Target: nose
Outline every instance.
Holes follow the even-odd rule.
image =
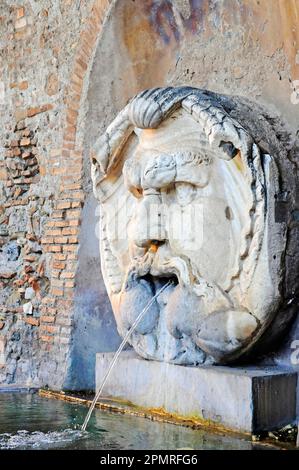
[[[152,246],[152,249],[157,249],[160,245],[164,243],[167,237],[165,223],[165,215],[160,192],[156,190],[144,190],[143,197],[139,202],[135,216],[135,224],[134,243],[139,247],[148,247]]]

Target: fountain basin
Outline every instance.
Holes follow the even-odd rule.
[[[135,405],[152,410],[157,409],[161,410],[167,414],[211,426],[244,433],[257,434],[263,431],[274,430],[296,422],[296,396],[297,374],[290,370],[279,367],[241,367],[211,366],[189,367],[142,359],[132,351],[124,351],[120,356],[103,390],[103,395],[116,399],[128,400]],[[98,353],[96,360],[96,390],[99,389],[102,379],[113,357],[113,353]]]
[[[6,449],[23,450],[31,449],[36,450],[61,449],[78,450],[98,450],[106,452],[113,450],[176,450],[180,449],[209,450],[215,449],[220,450],[243,450],[277,448],[269,443],[251,442],[249,438],[238,436],[218,434],[201,429],[192,429],[167,423],[157,422],[131,415],[117,413],[113,413],[96,408],[89,423],[88,432],[82,433],[80,429],[87,410],[86,405],[91,403],[83,399],[76,399],[65,394],[46,391],[39,393],[0,393],[0,450]],[[107,404],[107,410],[112,407]]]

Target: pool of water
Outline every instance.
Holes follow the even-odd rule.
[[[259,448],[260,444],[255,444],[248,440],[225,435],[220,435],[200,430],[194,430],[180,426],[152,421],[148,419],[106,412],[96,409],[90,421],[87,432],[81,432],[80,428],[84,420],[88,407],[67,402],[41,397],[36,393],[0,393],[0,449],[94,449],[109,450],[113,449],[156,450],[192,449],[196,450],[209,449],[246,449]]]

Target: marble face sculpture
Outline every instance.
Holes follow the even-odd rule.
[[[145,358],[181,364],[228,363],[246,354],[259,343],[274,337],[281,326],[292,317],[293,298],[281,290],[285,279],[283,260],[287,242],[286,223],[275,221],[275,207],[277,196],[280,192],[279,173],[274,156],[260,149],[245,123],[233,116],[237,103],[226,97],[202,90],[187,87],[169,88],[145,90],[130,101],[95,144],[92,154],[92,177],[95,195],[101,205],[101,233],[100,248],[104,280],[115,316],[119,333],[123,337],[145,305],[166,282],[173,281],[155,301],[132,335],[130,342],[137,353]],[[284,321],[279,320],[279,315],[284,315]]]

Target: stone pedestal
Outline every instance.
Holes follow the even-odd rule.
[[[265,430],[273,430],[290,423],[294,423],[296,419],[296,396],[297,374],[289,370],[275,367],[260,368],[248,367],[234,367],[214,366],[188,367],[141,359],[132,351],[125,351],[120,356],[113,370],[103,391],[103,395],[128,401],[135,405],[150,409],[159,408],[170,414],[206,423],[225,427],[236,431],[255,434]],[[98,390],[107,369],[113,357],[113,353],[98,353],[96,361],[96,389]]]

